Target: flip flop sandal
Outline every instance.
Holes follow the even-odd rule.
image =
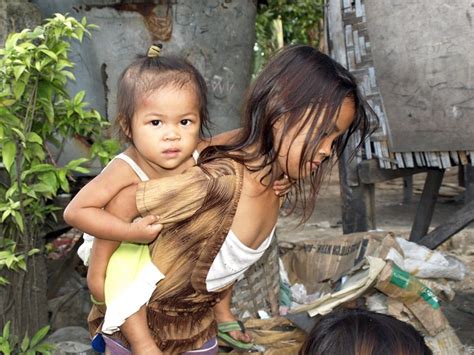
[[[240,331],[245,334],[246,330],[241,321],[232,321],[230,322],[223,322],[218,324],[218,337],[220,340],[236,350],[248,351],[254,347],[254,343],[248,343],[235,339],[227,333],[234,331]]]

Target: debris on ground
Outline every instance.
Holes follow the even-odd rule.
[[[454,292],[445,279],[462,280],[466,274],[466,266],[458,259],[441,252],[433,251],[400,238],[396,238],[393,233],[381,232],[368,232],[328,239],[321,239],[297,243],[293,246],[283,243],[286,253],[281,257],[289,280],[297,280],[300,284],[290,286],[291,291],[296,290],[298,294],[290,296],[295,302],[308,301],[303,304],[292,303],[289,312],[297,325],[298,319],[293,315],[305,312],[311,317],[327,314],[338,307],[362,307],[372,311],[387,314],[412,325],[425,336],[427,343],[435,354],[462,354],[463,347],[442,311],[441,300],[453,299]],[[308,298],[306,292],[315,292],[318,297]]]

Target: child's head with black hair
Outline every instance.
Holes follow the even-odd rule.
[[[177,56],[161,54],[161,45],[152,45],[149,49],[147,55],[139,55],[136,60],[129,65],[122,73],[119,79],[117,93],[117,112],[116,123],[121,138],[133,144],[132,135],[133,120],[138,108],[143,104],[145,99],[151,95],[171,88],[176,91],[187,90],[191,92],[195,97],[195,101],[199,115],[199,129],[201,136],[208,129],[209,123],[209,116],[207,106],[207,88],[205,80],[196,68],[189,62],[183,58]]]
[[[427,346],[422,336],[414,327],[391,316],[360,309],[345,309],[332,312],[320,318],[306,339],[300,351],[300,355],[422,355],[431,355],[432,351]]]
[[[191,158],[204,132],[208,128],[207,91],[205,80],[196,68],[183,58],[178,57],[161,55],[161,46],[152,45],[146,55],[141,56],[124,70],[119,81],[117,99],[118,110],[115,124],[118,128],[121,138],[128,142],[135,151],[135,158],[140,165],[149,167],[148,173],[160,172],[160,176],[164,176],[184,166]]]

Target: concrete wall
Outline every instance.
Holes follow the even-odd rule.
[[[78,19],[85,16],[89,22],[97,25],[101,28],[93,31],[91,39],[85,38],[82,44],[73,41],[71,58],[75,65],[74,71],[77,81],[69,83],[69,90],[72,95],[81,90],[85,90],[86,94],[85,100],[113,122],[116,111],[116,86],[119,75],[137,54],[145,54],[151,43],[157,42],[164,43],[163,53],[176,54],[183,56],[196,66],[206,79],[209,90],[209,110],[212,123],[211,133],[216,134],[239,127],[240,123],[240,112],[245,90],[249,85],[251,76],[253,48],[255,40],[255,22],[256,8],[253,0],[169,0],[33,0],[29,4],[25,1],[30,7],[38,7],[44,18],[52,17],[54,13],[68,13]],[[67,144],[58,160],[59,165],[63,165],[72,159],[88,155],[88,148],[82,141],[74,140]],[[10,6],[10,1],[0,0],[0,25],[9,18],[2,15],[2,7]],[[97,161],[90,165],[92,173],[98,173],[101,168]]]
[[[179,54],[189,59],[203,74],[209,86],[210,108],[211,119],[215,124],[213,134],[239,127],[239,113],[244,91],[250,82],[253,46],[255,38],[255,4],[250,0],[236,0],[192,1],[180,0],[169,2],[162,1],[64,0],[33,0],[45,17],[52,16],[55,12],[68,13],[77,18],[87,17],[88,22],[100,25],[100,30],[93,32],[92,40],[85,40],[81,46],[75,45],[72,60],[76,63],[75,74],[78,82],[71,84],[71,91],[86,90],[86,100],[111,120],[115,114],[115,100],[117,79],[121,72],[134,58],[137,53],[145,53],[150,43],[157,40],[165,45],[163,52]],[[167,19],[172,25],[171,37],[168,41],[158,40],[166,36],[162,28],[148,29],[145,22],[154,24]]]
[[[37,7],[26,0],[8,1],[10,0],[0,0],[0,46],[3,46],[5,39],[10,32],[15,32],[20,31],[25,28],[31,28],[41,23],[41,13]]]

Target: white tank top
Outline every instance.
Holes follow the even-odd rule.
[[[208,291],[216,291],[232,283],[240,278],[249,268],[253,264],[258,261],[270,245],[274,235],[275,226],[271,233],[257,249],[253,249],[248,247],[240,241],[236,235],[230,230],[218,254],[213,262],[206,278],[206,287]]]

